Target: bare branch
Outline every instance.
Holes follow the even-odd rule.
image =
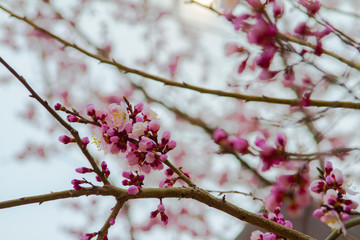
[[[76,130],[64,120],[59,116],[53,108],[49,106],[48,102],[44,100],[36,93],[22,76],[21,76],[9,65],[0,57],[0,62],[19,80],[26,88],[31,94],[30,97],[32,97],[36,99],[54,118],[65,128],[69,131],[76,141],[77,144],[80,149],[91,165],[95,173],[100,177],[102,181],[105,185],[109,185],[110,183],[109,182],[104,175],[97,165],[94,158],[92,156],[86,148],[82,143],[80,136],[77,130]]]

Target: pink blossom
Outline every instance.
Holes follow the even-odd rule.
[[[86,107],[87,115],[90,116],[95,116],[96,114],[95,108],[93,104],[88,104]]]
[[[91,239],[99,233],[86,233],[88,234],[83,234],[80,236],[80,240],[90,240]]]
[[[134,124],[133,125],[132,132],[132,136],[135,138],[139,138],[139,137],[144,135],[147,128],[147,125],[149,124],[142,122],[138,122]]]
[[[326,190],[325,186],[325,182],[322,180],[314,180],[311,184],[311,186],[310,187],[312,192],[319,193],[324,192]]]
[[[152,152],[148,152],[145,157],[145,161],[148,163],[153,163],[155,160],[156,154]]]
[[[66,109],[59,103],[57,103],[54,105],[54,109],[58,111],[58,110],[62,110],[62,111]]]
[[[261,11],[263,7],[263,6],[260,0],[247,0],[248,4],[253,7],[255,11]]]
[[[214,141],[216,142],[214,143],[220,143],[221,141],[226,139],[227,138],[227,134],[224,129],[220,128],[219,128],[214,131],[212,136]]]
[[[238,72],[240,75],[245,69],[246,65],[249,58],[249,56],[243,61],[242,61],[238,67],[237,73]]]
[[[167,144],[169,141],[171,136],[170,132],[166,131],[162,134],[161,141],[162,144]]]
[[[70,143],[71,142],[75,142],[75,139],[71,138],[66,135],[63,135],[59,137],[58,140],[63,143],[66,144]]]
[[[171,169],[169,168],[165,171],[165,175],[168,177],[171,177],[174,173],[175,172]]]
[[[272,47],[265,48],[261,55],[257,58],[256,63],[256,64],[262,68],[264,68],[268,69],[273,58],[278,49],[278,48],[274,46]]]
[[[278,4],[275,0],[273,3],[273,14],[275,19],[279,18],[283,15],[284,11],[284,6],[280,4]]]
[[[166,146],[166,152],[167,152],[174,149],[175,148],[177,144],[176,141],[172,140],[171,141],[170,140]]]
[[[101,167],[103,171],[107,168],[107,164],[104,160],[101,164]]]
[[[113,218],[112,217],[109,221],[110,226],[111,225],[114,225],[115,223],[115,219]]]
[[[159,204],[158,207],[158,209],[156,209],[160,212],[165,212],[165,206],[163,204]]]
[[[338,196],[337,191],[333,189],[328,189],[326,193],[323,198],[323,202],[330,205],[334,206],[337,201]]]
[[[274,38],[277,32],[277,30],[276,25],[268,23],[263,19],[262,15],[258,15],[256,18],[256,23],[251,27],[247,33],[247,38],[249,42],[249,43],[253,43],[261,46],[275,48],[274,42]]]
[[[144,152],[151,151],[152,149],[152,148],[156,147],[155,143],[150,139],[146,137],[144,137],[140,140],[139,145],[139,146],[138,150]]]
[[[236,151],[243,154],[247,152],[248,150],[249,145],[247,140],[242,138],[230,137],[228,139],[228,143],[230,147],[234,149]]]
[[[71,122],[78,122],[79,120],[79,118],[77,116],[73,115],[68,115],[67,118],[68,121]]]
[[[109,108],[109,113],[106,118],[106,120],[108,124],[110,127],[114,127],[118,129],[118,131],[120,131],[124,129],[126,123],[128,123],[129,119],[129,115],[128,113],[126,104],[123,103],[125,102],[121,102],[121,104],[116,104],[114,103],[109,105],[108,110]]]
[[[157,133],[160,128],[160,125],[158,121],[156,120],[154,120],[150,122],[148,126],[150,131],[154,133]]]
[[[136,104],[134,108],[134,112],[135,114],[140,113],[143,109],[143,103],[140,103]]]
[[[135,185],[131,186],[130,186],[128,190],[128,194],[135,195],[140,191],[140,188],[137,186],[133,186]]]
[[[235,30],[237,31],[238,30],[242,28],[243,28],[244,24],[244,20],[248,19],[250,16],[249,14],[245,13],[246,14],[241,14],[241,15],[231,20]]]
[[[129,165],[132,166],[136,165],[141,159],[138,152],[129,152],[126,156],[126,158],[128,162]]]
[[[168,217],[165,213],[161,213],[161,220],[165,226],[166,225],[168,224]]]
[[[328,211],[319,219],[333,229],[342,228],[344,234],[345,232],[346,234],[346,230],[342,222],[338,213],[334,210],[330,210]]]
[[[160,160],[163,162],[167,160],[168,156],[166,154],[162,154],[160,157]]]
[[[129,171],[123,171],[122,176],[125,178],[130,179],[133,174]]]
[[[119,145],[120,144],[113,144],[110,148],[110,153],[114,154],[118,154],[119,153],[121,149]]]
[[[76,172],[82,174],[92,172],[95,170],[89,168],[83,167],[75,169]]]
[[[253,231],[250,237],[250,240],[263,240],[263,232],[262,232],[258,230],[254,230],[256,231]]]
[[[86,147],[89,143],[90,142],[88,137],[85,137],[81,139],[81,140],[83,147]]]
[[[299,0],[299,3],[302,5],[306,8],[309,15],[314,15],[319,11],[321,7],[321,3],[320,2],[316,0],[317,1],[311,0]]]
[[[271,71],[267,69],[263,69],[260,74],[259,77],[260,80],[270,80],[274,77],[276,77],[274,76],[280,72],[278,71]]]
[[[337,185],[339,185],[339,186],[343,184],[344,182],[344,178],[341,171],[338,169],[334,169],[331,173],[330,177],[331,176],[333,178]]]
[[[154,112],[151,108],[147,107],[145,107],[142,112],[142,114],[146,120],[155,120],[157,119],[157,115],[156,112]]]
[[[303,107],[307,107],[311,105],[310,102],[310,97],[312,93],[313,92],[307,92],[305,93],[304,93],[302,97],[300,103],[299,101],[299,106]]]
[[[237,43],[231,43],[233,42],[229,43],[231,42],[225,44],[225,55],[228,56],[229,56],[236,53],[243,53],[245,50],[243,46],[239,47]]]

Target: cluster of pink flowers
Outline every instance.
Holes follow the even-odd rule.
[[[144,175],[141,175],[137,172],[135,172],[135,174],[129,171],[124,171],[122,174],[123,177],[127,179],[123,179],[122,184],[125,186],[130,186],[128,190],[128,193],[131,194],[136,195],[140,190],[143,184],[143,181],[145,177]]]
[[[88,181],[84,180],[73,179],[71,182],[73,184],[73,188],[77,190],[81,190],[83,187],[79,185],[84,184],[89,184],[91,185]],[[105,161],[104,160],[101,164],[101,170],[105,177],[106,178],[108,178],[110,174],[110,170],[109,170]],[[84,174],[94,172],[94,170],[90,168],[85,167],[81,167],[74,170],[77,171],[75,172],[82,174]],[[97,175],[96,174],[96,179],[98,182],[102,182],[101,178]]]
[[[357,193],[347,188],[344,184],[345,181],[341,171],[338,169],[334,169],[331,162],[327,161],[325,165],[324,171],[319,170],[320,172],[320,180],[314,180],[311,184],[311,191],[312,191],[318,194],[324,194],[323,199],[323,203],[321,207],[317,209],[313,212],[313,216],[319,219],[333,229],[341,227],[343,232],[346,232],[343,222],[350,218],[350,212],[358,207],[358,203],[355,202],[345,197],[346,193],[353,195]]]
[[[310,169],[306,166],[296,174],[284,175],[279,176],[274,184],[272,185],[271,192],[267,198],[265,199],[266,205],[270,210],[276,209],[279,204],[286,203],[286,207],[288,212],[294,216],[298,215],[303,207],[309,205],[310,201],[309,191],[310,179],[308,174]]]
[[[160,188],[172,187],[180,178],[172,169],[169,168],[164,172],[167,178],[166,179],[161,181],[159,185]],[[183,174],[190,179],[190,177],[189,173],[183,172],[181,168],[179,169]],[[175,176],[173,178],[173,175],[177,175]]]
[[[156,113],[149,108],[145,108],[141,102],[133,107],[124,97],[124,101],[119,104],[110,104],[106,110],[96,110],[93,104],[87,105],[86,110],[87,115],[93,120],[91,121],[76,115],[77,112],[68,110],[59,103],[54,106],[55,110],[59,110],[68,113],[67,119],[69,122],[90,123],[95,126],[96,136],[93,141],[98,147],[99,150],[103,150],[107,153],[115,154],[124,153],[129,166],[145,173],[150,173],[151,169],[162,170],[164,166],[163,162],[167,161],[167,153],[176,147],[176,141],[170,140],[171,134],[166,131],[162,133],[161,138],[158,134],[160,127]],[[123,182],[123,185],[130,186],[129,193],[133,194],[137,194],[143,184],[144,175],[139,175],[136,170],[135,174],[126,171],[122,174],[126,178]],[[76,141],[76,140],[65,135],[58,139],[65,144]],[[80,184],[88,182],[81,180],[74,180],[73,184],[75,189],[81,189]],[[107,178],[110,173],[106,166],[102,166],[102,171]],[[86,146],[89,142],[89,138],[83,138],[83,145]],[[84,170],[78,173],[92,172],[92,169]],[[98,175],[96,180],[101,181]]]
[[[243,138],[232,136],[228,136],[228,135],[224,129],[220,128],[219,128],[214,131],[212,136],[215,143],[229,147],[242,154],[250,153],[248,149],[249,145],[247,140]]]
[[[233,24],[235,30],[240,30],[246,33],[249,43],[251,43],[262,47],[262,52],[259,56],[255,58],[254,63],[256,65],[262,69],[259,78],[262,80],[270,79],[274,77],[279,71],[271,71],[269,68],[273,58],[278,50],[278,48],[275,43],[276,38],[277,30],[276,24],[269,21],[264,17],[264,11],[265,5],[259,0],[248,0],[247,2],[250,6],[252,10],[252,14],[246,13],[236,16],[231,13],[227,13],[223,15]],[[273,4],[273,14],[275,20],[281,17],[283,13],[283,6],[279,4],[274,0],[268,1],[265,3],[272,2]],[[244,70],[248,60],[249,55],[239,66],[238,72],[240,73]]]
[[[270,167],[277,166],[288,159],[287,155],[285,151],[286,145],[286,136],[282,134],[278,134],[277,139],[275,143],[276,147],[273,147],[267,144],[265,139],[261,138],[256,138],[255,145],[259,148],[258,150],[254,148],[253,150],[258,152],[260,156],[263,163],[262,171],[266,171],[270,169]],[[247,140],[241,137],[229,136],[224,129],[218,127],[213,133],[213,140],[218,144],[224,146],[222,147],[227,147],[236,151],[242,154],[253,154],[249,149],[249,144]]]
[[[284,220],[284,218],[282,214],[280,212],[280,206],[279,206],[275,208],[273,212],[271,212],[268,214],[259,213],[259,215],[260,215],[268,219],[277,223],[285,226],[289,228],[291,228],[293,227],[292,223],[288,220]],[[274,240],[281,239],[283,238],[277,235],[278,234],[270,233],[268,232],[264,233],[258,230],[254,231],[253,231],[250,237],[250,240]]]
[[[149,108],[144,108],[142,103],[137,104],[134,108],[126,101],[119,104],[111,104],[107,111],[103,111],[95,110],[93,105],[87,105],[87,111],[88,115],[101,124],[101,128],[100,138],[96,141],[102,149],[113,154],[126,153],[126,158],[130,166],[138,166],[142,172],[149,173],[152,169],[163,170],[163,162],[167,160],[167,153],[176,147],[176,142],[170,139],[171,135],[166,130],[159,139],[158,133],[160,125],[156,118],[156,113]]]
[[[287,160],[287,157],[285,151],[286,144],[287,140],[285,135],[281,134],[279,134],[278,133],[276,143],[275,141],[276,148],[273,147],[267,144],[265,139],[261,138],[257,138],[254,144],[262,150],[259,151],[261,159],[263,163],[262,171],[265,171],[269,169],[273,166],[276,166]]]
[[[165,213],[165,207],[162,203],[160,199],[160,204],[158,205],[157,210],[154,211],[150,213],[150,218],[156,218],[156,216],[160,213],[161,220],[165,226],[166,225],[168,224],[168,217]]]

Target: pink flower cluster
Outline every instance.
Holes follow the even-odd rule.
[[[164,172],[167,178],[166,179],[161,181],[159,185],[160,188],[164,188],[171,187],[179,180],[180,180],[180,177],[171,169],[169,168]],[[182,171],[181,167],[179,170],[183,172],[185,176],[189,178],[190,180],[190,175],[187,173]],[[174,175],[176,175],[175,177],[171,177]]]
[[[342,223],[350,218],[350,212],[358,207],[358,203],[346,198],[344,194],[348,193],[352,195],[357,194],[344,186],[345,181],[341,171],[338,169],[334,169],[331,162],[327,161],[325,164],[324,172],[320,170],[320,180],[314,180],[311,184],[311,191],[312,191],[318,194],[324,193],[322,206],[313,212],[313,216],[319,219],[333,229],[341,227],[343,232],[346,233],[345,227]]]
[[[170,139],[171,135],[168,131],[163,132],[161,136],[158,135],[160,128],[156,113],[149,108],[145,108],[142,103],[132,106],[124,96],[124,101],[119,104],[110,104],[106,110],[96,110],[93,104],[86,105],[86,114],[93,120],[87,120],[79,115],[76,111],[69,111],[59,103],[54,106],[55,110],[63,111],[70,114],[67,118],[69,122],[89,123],[95,126],[94,142],[97,146],[99,150],[103,150],[107,153],[115,154],[124,153],[129,166],[145,173],[150,173],[151,169],[158,170],[162,170],[164,166],[163,162],[167,161],[167,154],[176,147],[176,142]],[[129,193],[134,194],[139,192],[144,180],[144,175],[139,175],[136,170],[135,174],[126,171],[122,174],[126,178],[123,182],[123,185],[130,186]],[[74,139],[67,136],[62,136],[58,139],[65,144],[76,141]],[[81,189],[80,184],[88,182],[80,180],[74,180],[73,184],[75,189]],[[110,174],[105,162],[102,166],[102,171],[107,178]],[[87,137],[82,140],[84,147],[90,142]],[[78,170],[79,173],[87,173],[87,169]],[[96,180],[101,181],[98,175]]]
[[[149,173],[153,169],[159,170],[163,169],[163,162],[167,160],[167,153],[176,147],[176,142],[170,139],[171,135],[166,130],[159,138],[158,133],[160,125],[156,118],[156,113],[149,108],[144,108],[142,103],[137,104],[134,108],[126,100],[120,104],[111,104],[107,111],[103,111],[95,110],[93,105],[87,105],[87,114],[93,118],[93,120],[101,124],[100,130],[101,130],[100,136],[97,142],[102,149],[113,154],[118,154],[119,152],[126,153],[126,158],[130,166],[138,166],[142,172]]]
[[[303,167],[298,173],[289,175],[282,175],[278,177],[276,181],[271,188],[271,192],[267,198],[265,199],[266,205],[270,210],[276,209],[278,205],[286,202],[287,203],[286,207],[288,212],[294,216],[298,215],[303,207],[309,205],[310,201],[309,191],[308,190],[310,183],[309,174],[308,176],[309,171],[307,167]]]
[[[268,215],[261,213],[258,214],[268,219],[277,223],[285,226],[289,228],[291,228],[293,227],[292,223],[288,220],[284,220],[284,218],[282,214],[280,212],[280,206],[279,206],[275,208],[273,212],[270,212]],[[281,239],[283,238],[277,235],[278,234],[270,233],[268,232],[264,233],[258,230],[254,231],[253,231],[250,237],[250,240],[274,240]]]
[[[165,213],[165,207],[162,203],[160,199],[160,204],[158,205],[157,210],[154,211],[150,213],[150,218],[156,218],[156,216],[160,213],[161,220],[165,226],[166,225],[168,224],[168,217]]]
[[[262,171],[266,171],[266,170],[270,169],[270,167],[279,165],[283,162],[287,160],[287,157],[285,152],[286,142],[286,136],[282,134],[278,134],[277,139],[275,144],[276,148],[272,147],[267,144],[265,139],[261,138],[257,138],[255,142],[255,145],[259,147],[261,150],[259,151],[261,159],[263,163]]]
[[[276,38],[277,30],[276,24],[268,20],[264,15],[264,9],[268,3],[272,2],[273,8],[273,15],[275,20],[281,17],[283,13],[283,6],[279,4],[274,0],[268,1],[264,4],[259,0],[248,0],[247,2],[250,6],[252,10],[252,14],[246,13],[242,14],[238,16],[235,16],[231,13],[227,13],[223,15],[233,24],[235,30],[241,30],[247,34],[248,42],[262,47],[262,52],[259,56],[255,58],[254,65],[259,66],[262,70],[259,77],[261,80],[265,80],[273,78],[279,71],[272,71],[269,69],[272,61],[278,49],[275,43]],[[249,56],[239,65],[238,73],[240,73],[244,70],[248,60]]]
[[[135,174],[129,171],[124,171],[122,174],[123,177],[127,179],[123,179],[122,184],[125,186],[130,186],[128,190],[128,193],[134,195],[135,195],[140,191],[142,184],[143,186],[144,175],[141,175],[137,172],[135,172]]]
[[[83,187],[79,185],[84,184],[89,184],[91,185],[88,181],[84,180],[80,180],[74,179],[70,182],[73,184],[73,188],[77,190],[81,190]],[[106,178],[108,178],[110,174],[110,172],[105,161],[104,160],[101,164],[101,170],[105,177]],[[77,171],[75,172],[82,174],[84,174],[94,172],[94,170],[90,168],[85,167],[81,167],[74,170]],[[101,178],[97,175],[96,174],[96,179],[98,182],[102,182]]]
[[[278,134],[277,137],[276,144],[275,142],[276,147],[273,147],[267,144],[265,139],[261,138],[256,138],[255,144],[260,150],[254,149],[254,151],[258,151],[259,154],[263,163],[262,171],[266,171],[270,169],[270,167],[277,166],[283,162],[289,160],[285,151],[286,145],[286,136],[282,134]],[[254,154],[249,151],[249,144],[247,140],[241,137],[229,136],[224,129],[218,127],[213,133],[212,137],[215,142],[220,145],[234,150],[242,154]]]
[[[223,145],[232,149],[242,154],[250,153],[248,149],[249,145],[247,140],[243,138],[232,136],[228,136],[228,135],[223,128],[219,128],[214,131],[212,136],[214,141],[218,144]]]

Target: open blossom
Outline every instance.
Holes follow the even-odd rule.
[[[138,122],[134,124],[133,123],[132,133],[132,137],[137,138],[138,138],[143,135],[145,134],[145,132],[147,129],[148,124],[144,122]]]
[[[333,229],[338,228],[342,228],[343,233],[347,233],[343,223],[343,222],[349,219],[350,212],[358,207],[357,203],[347,198],[346,196],[348,189],[343,185],[345,181],[341,171],[338,169],[334,169],[332,164],[330,161],[326,161],[324,168],[324,171],[319,172],[321,173],[320,179],[314,180],[311,185],[311,191],[312,191],[318,194],[324,194],[323,199],[323,203],[321,207],[317,209],[313,212],[313,216],[319,219]],[[350,195],[354,193],[353,191],[350,191]]]
[[[167,158],[167,153],[176,147],[176,141],[170,139],[171,135],[169,131],[164,131],[159,139],[158,133],[160,129],[160,124],[157,119],[157,114],[148,107],[144,107],[142,103],[136,104],[134,109],[125,97],[125,101],[118,104],[113,103],[108,107],[108,111],[103,111],[100,117],[101,111],[95,110],[92,105],[88,105],[87,109],[88,113],[92,115],[93,120],[101,124],[101,128],[95,127],[94,129],[95,133],[93,137],[93,142],[97,145],[98,149],[103,150],[107,153],[116,154],[124,153],[126,157],[127,161],[130,166],[137,166],[139,170],[149,173],[152,169],[157,170],[163,169],[163,163]],[[96,116],[93,117],[94,112]]]
[[[303,207],[307,206],[310,202],[310,198],[308,189],[310,181],[308,174],[309,173],[307,165],[298,172],[299,173],[287,175],[282,175],[277,178],[271,189],[271,192],[265,200],[267,207],[271,210],[275,209],[280,203],[287,202],[286,207],[288,212],[294,216],[298,215]]]
[[[270,167],[279,165],[283,162],[287,160],[287,158],[285,154],[286,141],[286,137],[279,133],[277,137],[276,148],[270,146],[266,143],[265,139],[259,138],[256,139],[255,144],[257,146],[261,149],[259,153],[263,163],[262,171],[266,171],[270,169]]]
[[[150,213],[150,218],[156,218],[156,217],[160,212],[160,218],[164,225],[167,225],[168,223],[168,217],[165,213],[165,207],[162,203],[161,201],[159,205],[158,204],[157,210],[154,211]]]
[[[107,123],[109,126],[110,127],[114,127],[119,131],[121,131],[129,121],[129,113],[128,113],[126,104],[123,102],[122,101],[120,105],[114,103],[109,105],[109,113],[106,118]]]
[[[268,219],[277,223],[285,226],[292,229],[293,225],[289,220],[285,220],[280,212],[281,203],[280,205],[276,207],[273,211],[268,214],[259,213],[259,215],[260,215]],[[283,238],[274,233],[272,233],[268,232],[264,233],[258,230],[254,231],[253,231],[250,237],[250,240],[278,240],[283,239]]]

